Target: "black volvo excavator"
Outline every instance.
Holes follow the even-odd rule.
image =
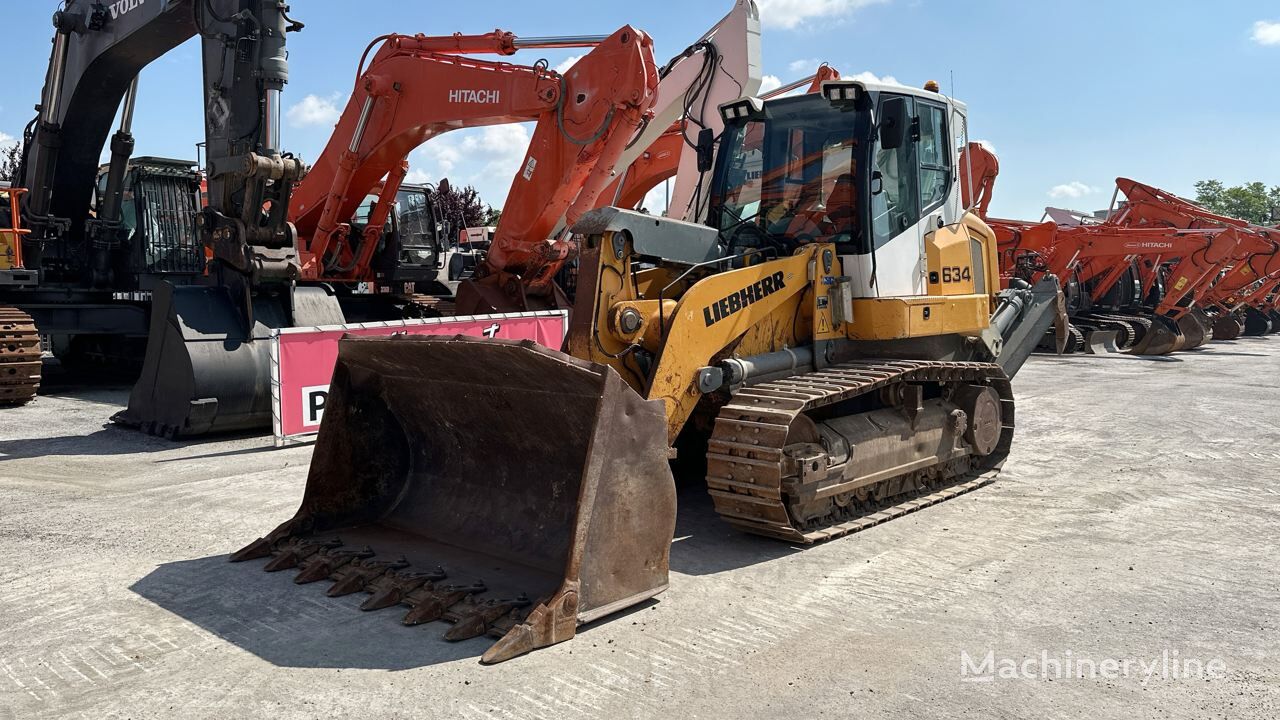
[[[302,29],[280,0],[177,0],[106,5],[92,0],[67,0],[53,18],[55,33],[38,116],[26,128],[19,175],[21,239],[11,261],[0,267],[0,304],[7,333],[31,339],[38,334],[108,338],[150,337],[142,378],[120,420],[164,433],[172,426],[163,396],[209,398],[182,420],[190,430],[231,429],[261,419],[262,408],[249,407],[267,393],[221,392],[218,384],[267,383],[266,370],[245,347],[279,325],[342,323],[342,310],[325,286],[293,287],[299,272],[294,233],[287,219],[289,194],[305,169],[302,162],[280,148],[281,92],[288,79],[285,33]],[[134,174],[132,124],[141,68],[197,35],[202,39],[207,195],[202,208],[188,194],[154,195],[156,215],[183,219],[180,230],[148,234],[128,217],[128,197],[146,189],[126,187]],[[176,353],[161,361],[163,347],[186,334],[210,340],[193,348],[217,345],[218,361],[207,364],[198,379]],[[38,364],[20,392],[9,395],[28,400],[39,377]],[[100,184],[98,159],[109,139],[110,163]],[[32,366],[25,352],[23,369]]]

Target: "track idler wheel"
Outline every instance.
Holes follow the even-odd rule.
[[[1152,317],[1151,327],[1144,333],[1142,338],[1131,348],[1127,352],[1134,355],[1165,355],[1180,349],[1185,346],[1185,338],[1182,334],[1177,323],[1171,319],[1164,316],[1157,315]]]

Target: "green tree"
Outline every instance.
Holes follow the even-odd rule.
[[[18,180],[17,176],[20,162],[21,144],[17,142],[0,146],[0,181],[12,183],[16,183]]]
[[[440,212],[444,219],[452,228],[477,227],[487,225],[493,209],[481,201],[477,190],[470,185],[457,189],[444,178],[437,186],[437,201]]]
[[[1218,180],[1203,180],[1195,183],[1196,202],[1213,212],[1258,224],[1271,224],[1273,208],[1280,208],[1280,186],[1272,186],[1269,190],[1263,182],[1252,182],[1241,185],[1228,187]]]

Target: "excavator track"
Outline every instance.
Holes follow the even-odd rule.
[[[0,306],[0,405],[22,405],[34,399],[40,383],[42,366],[40,341],[38,331],[34,322],[28,314],[12,306]]]
[[[1083,328],[1087,328],[1091,330],[1110,331],[1116,333],[1116,346],[1122,350],[1131,347],[1137,340],[1141,331],[1134,323],[1119,319],[1112,316],[1097,314],[1091,314],[1077,318],[1076,322]]]
[[[719,411],[708,447],[707,484],[716,509],[724,520],[748,532],[808,544],[848,535],[992,483],[1007,455],[1014,431],[1014,403],[1009,380],[1001,368],[989,363],[912,361],[859,362],[842,363],[820,371],[746,387]],[[980,386],[993,388],[999,399],[999,434],[992,450],[984,456],[969,454],[863,484],[854,489],[832,494],[837,488],[828,483],[820,488],[799,478],[805,471],[786,453],[794,422],[810,411],[909,384],[936,384],[953,387]],[[814,502],[822,503],[824,494],[827,505],[820,519],[814,519]],[[809,520],[796,521],[800,502]]]
[[[1131,347],[1142,339],[1151,328],[1152,324],[1152,320],[1148,317],[1144,317],[1139,315],[1108,313],[1095,313],[1091,315],[1101,320],[1105,320],[1125,324],[1132,328],[1133,333],[1132,340],[1126,347]]]

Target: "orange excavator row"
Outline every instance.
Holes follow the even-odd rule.
[[[978,143],[970,143],[962,162],[965,190],[999,238],[1003,283],[1032,282],[1048,273],[1062,279],[1065,309],[1071,323],[1041,345],[1067,352],[1124,352],[1143,355],[1160,355],[1197,347],[1214,339],[1225,340],[1280,331],[1280,228],[1262,226],[1213,213],[1172,193],[1126,178],[1118,178],[1110,211],[1100,219],[1051,208],[1040,223],[986,217],[999,167],[995,154]]]

